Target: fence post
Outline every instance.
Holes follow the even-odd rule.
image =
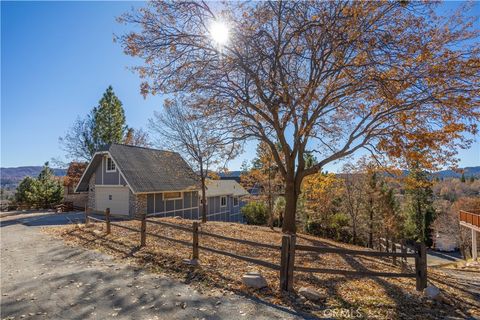
[[[105,213],[106,229],[106,233],[109,234],[111,233],[110,216],[110,208],[106,208]]]
[[[392,259],[393,265],[396,265],[396,255],[395,257],[396,251],[396,245],[395,241],[392,240],[391,245],[391,249],[393,256],[392,254]]]
[[[88,205],[85,205],[85,226],[88,226],[88,221],[89,223],[88,218]]]
[[[424,243],[417,243],[419,242],[415,243],[416,255],[415,260],[416,282],[416,289],[417,291],[421,291],[425,288],[427,287],[427,267],[426,252],[426,248]]]
[[[296,239],[296,234],[295,236],[294,234],[290,236],[289,252],[288,259],[288,270],[287,274],[288,278],[287,283],[287,291],[289,292],[293,292],[294,272],[295,251]]]
[[[400,243],[401,245],[401,251],[403,258],[402,256],[403,263],[406,267],[407,264],[407,256],[406,258],[407,251],[406,244],[404,239],[402,239]]]
[[[141,216],[141,241],[140,246],[143,247],[146,245],[146,215],[144,212]]]
[[[295,242],[295,236],[289,235],[283,235],[282,238],[281,254],[280,275],[280,290],[289,292],[293,290],[293,268],[294,264]]]
[[[198,260],[199,258],[199,251],[198,244],[199,246],[198,231],[198,222],[196,221],[194,221],[192,230],[193,230],[192,242],[193,252],[192,256],[192,260]]]

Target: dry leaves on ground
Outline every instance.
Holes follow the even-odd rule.
[[[347,318],[352,314],[366,318],[391,319],[435,319],[451,316],[462,318],[466,316],[480,316],[480,303],[467,292],[463,292],[459,284],[447,278],[439,271],[429,270],[429,281],[440,288],[445,293],[448,303],[443,303],[428,301],[415,291],[415,280],[411,278],[361,277],[348,277],[330,274],[314,274],[295,272],[295,288],[312,287],[325,296],[325,300],[315,304],[307,301],[296,294],[282,295],[279,291],[279,275],[278,271],[233,258],[200,250],[200,267],[195,267],[184,264],[183,259],[192,258],[192,247],[147,236],[147,246],[139,249],[140,233],[113,226],[111,235],[104,235],[105,223],[94,223],[92,227],[81,225],[71,225],[46,229],[50,233],[62,238],[71,244],[99,250],[159,272],[166,272],[196,286],[204,291],[216,288],[254,296],[272,303],[284,305],[320,317],[329,317],[333,315]],[[364,271],[402,272],[401,267],[394,266],[390,260],[369,257],[333,254],[324,254],[296,251],[295,266]],[[278,229],[222,222],[209,222],[200,226],[200,230],[230,237],[277,245],[280,246],[282,234]],[[280,250],[261,248],[200,235],[200,245],[280,264]],[[297,244],[356,249],[366,249],[304,234],[297,234]],[[267,281],[270,287],[257,291],[248,289],[241,284],[241,276],[248,271],[260,271]],[[193,234],[171,228],[147,223],[147,232],[190,242]],[[162,221],[191,227],[193,221],[171,218],[154,218]],[[140,221],[125,221],[117,223],[134,228],[139,229]]]

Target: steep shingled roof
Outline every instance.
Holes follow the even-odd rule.
[[[199,189],[200,185],[198,177],[179,154],[175,152],[118,144],[112,144],[95,155],[80,182],[76,191],[88,191],[88,181],[95,170],[103,155],[108,152],[116,164],[134,193],[156,192]]]

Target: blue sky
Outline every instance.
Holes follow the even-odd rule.
[[[142,5],[134,2],[1,2],[1,166],[6,167],[30,165],[39,165],[53,158],[61,158],[63,154],[57,139],[64,134],[78,116],[84,116],[96,104],[107,87],[112,85],[117,95],[123,103],[128,125],[133,127],[146,129],[148,120],[152,115],[154,110],[161,110],[162,98],[149,96],[145,100],[139,93],[139,77],[126,68],[139,63],[139,60],[126,56],[119,45],[113,42],[113,34],[122,34],[126,27],[119,24],[114,19],[132,7]],[[460,166],[469,166],[480,165],[480,144],[478,140],[471,149],[460,152],[461,161]],[[254,143],[247,145],[246,151],[242,156],[230,163],[230,170],[239,169],[243,160],[254,157]],[[326,168],[334,172],[337,166]],[[475,13],[480,8],[477,2]]]

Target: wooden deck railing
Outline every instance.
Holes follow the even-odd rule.
[[[468,211],[464,211],[462,209],[459,213],[459,215],[460,221],[477,227],[480,228],[480,214]]]

